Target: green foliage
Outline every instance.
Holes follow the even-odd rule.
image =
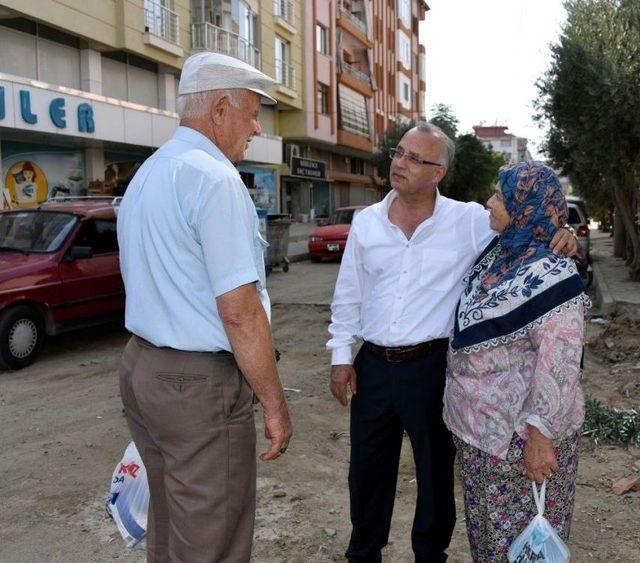
[[[379,177],[383,179],[386,185],[389,185],[389,172],[391,161],[389,154],[389,150],[396,147],[406,132],[416,125],[416,121],[411,121],[405,124],[398,123],[391,129],[387,132],[380,142],[378,148],[373,157],[373,161],[378,171]]]
[[[545,149],[552,159],[569,177],[577,192],[584,197],[595,215],[605,214],[615,205],[632,240],[635,255],[630,258],[633,278],[640,276],[640,240],[633,224],[633,199],[639,195],[638,182],[640,175],[640,3],[636,0],[568,0],[566,4],[568,19],[559,42],[552,47],[552,63],[548,73],[538,82],[537,119],[549,127]]]
[[[447,196],[460,201],[474,201],[484,204],[494,191],[498,169],[505,163],[502,157],[486,148],[472,133],[459,136],[456,140],[456,155],[454,163],[441,186],[442,193]]]
[[[432,110],[434,115],[430,122],[440,128],[449,137],[454,140],[457,138],[459,121],[455,116],[449,106],[440,103],[433,106]]]
[[[585,421],[583,427],[583,435],[592,439],[597,443],[604,443],[620,445],[631,445],[640,446],[640,406],[630,409],[621,409],[604,407],[598,400],[590,399],[586,401]]]
[[[502,157],[485,148],[472,134],[458,135],[458,120],[453,113],[450,107],[444,104],[438,104],[433,107],[433,116],[430,122],[442,129],[448,136],[456,142],[456,157],[454,163],[440,186],[442,193],[448,196],[461,201],[477,201],[483,204],[489,197],[497,180],[497,170],[504,162]],[[374,155],[374,160],[380,177],[389,185],[389,169],[391,162],[388,149],[396,147],[403,135],[417,123],[413,122],[405,124],[398,124],[384,136],[379,145],[378,150]]]

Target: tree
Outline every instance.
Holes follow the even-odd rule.
[[[459,122],[453,113],[450,107],[445,104],[440,103],[434,105],[432,109],[434,115],[430,120],[430,122],[438,127],[453,140],[457,139],[458,131],[458,126]]]
[[[617,222],[624,232],[627,261],[632,279],[640,281],[640,239],[635,217],[640,196],[638,187],[640,171],[640,3],[636,0],[571,0],[566,3],[568,18],[558,43],[552,46],[552,61],[550,69],[538,83],[537,118],[548,126],[545,150],[570,178],[579,193],[601,213],[611,206],[615,207]]]
[[[466,134],[458,137],[456,141],[456,155],[453,165],[441,187],[443,194],[460,201],[474,201],[484,204],[494,191],[498,170],[504,163],[504,159],[499,155],[489,150],[472,134]]]
[[[444,131],[456,144],[456,157],[452,166],[439,187],[443,194],[462,201],[477,201],[483,204],[489,196],[497,179],[497,170],[504,162],[502,158],[484,147],[474,136],[469,134],[458,136],[458,120],[453,113],[450,107],[444,104],[437,104],[432,108],[434,114],[430,122]],[[379,176],[389,185],[389,169],[391,161],[389,150],[397,145],[405,133],[417,124],[412,121],[404,124],[398,124],[385,135],[380,142],[378,150],[374,155],[374,162],[377,167]]]

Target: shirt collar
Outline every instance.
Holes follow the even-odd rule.
[[[389,211],[392,203],[398,196],[396,190],[392,189],[385,197],[382,201],[379,210],[383,219],[390,223],[389,216]],[[422,224],[430,223],[440,212],[443,206],[444,200],[436,186],[436,196],[433,214],[430,218],[425,220]]]
[[[178,126],[173,134],[173,138],[184,142],[201,149],[216,159],[235,169],[233,164],[210,139],[195,129],[185,126]]]

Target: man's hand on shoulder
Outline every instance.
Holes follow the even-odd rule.
[[[578,243],[574,234],[568,228],[559,228],[555,234],[549,246],[555,255],[575,256],[578,249]]]
[[[347,406],[348,402],[348,387],[353,395],[357,394],[356,373],[352,365],[348,364],[343,365],[333,365],[331,371],[331,377],[330,388],[333,395],[343,406]]]

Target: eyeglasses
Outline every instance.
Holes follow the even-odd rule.
[[[411,163],[418,165],[424,165],[443,166],[442,164],[426,160],[421,159],[418,157],[408,153],[401,147],[398,147],[389,149],[389,154],[392,159],[400,159],[405,155]]]

